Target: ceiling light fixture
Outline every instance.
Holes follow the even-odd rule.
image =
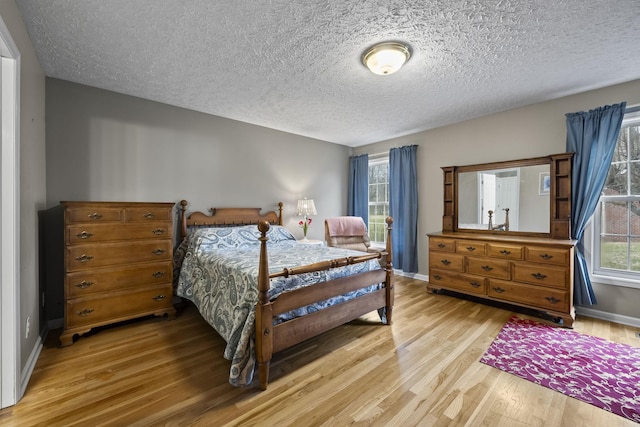
[[[404,64],[410,58],[411,54],[408,46],[404,44],[396,42],[385,42],[374,45],[365,52],[362,58],[363,64],[375,74],[380,75],[388,75],[394,73],[400,69]]]

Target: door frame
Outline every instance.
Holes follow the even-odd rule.
[[[0,18],[1,113],[1,170],[0,243],[0,381],[0,407],[4,408],[15,404],[21,396],[20,383],[21,362],[20,351],[20,321],[19,263],[20,246],[19,242],[20,230],[20,140],[19,136],[20,124],[20,52],[2,18]]]

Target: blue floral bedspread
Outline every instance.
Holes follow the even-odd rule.
[[[255,225],[226,228],[206,228],[194,230],[175,252],[175,294],[193,302],[198,308],[202,316],[223,337],[227,344],[223,356],[231,362],[229,382],[236,386],[249,385],[253,379],[255,364],[255,309],[258,298],[257,282],[259,263],[259,231]],[[268,259],[270,273],[325,260],[362,255],[362,252],[316,245],[298,243],[288,230],[280,226],[272,226],[268,232]],[[378,261],[374,259],[363,263],[284,278],[272,279],[268,296],[273,300],[283,292],[337,278],[381,268]],[[274,320],[275,324],[358,296],[374,289],[379,289],[380,285],[374,286],[289,312]]]

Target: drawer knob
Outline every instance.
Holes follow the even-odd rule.
[[[561,301],[560,300],[556,298],[551,296],[552,297],[545,297],[546,300],[553,304],[556,304]]]
[[[85,317],[89,315],[94,312],[94,309],[91,308],[87,309],[86,308],[80,311],[76,312],[79,316]]]
[[[81,289],[85,289],[88,288],[94,284],[94,282],[84,280],[81,282],[76,284],[75,286]]]
[[[474,281],[469,283],[471,284],[470,285],[475,288],[477,288],[481,286],[478,282]]]
[[[82,262],[84,263],[89,261],[95,257],[88,255],[84,254],[80,256],[75,258],[77,261]]]
[[[152,253],[156,255],[160,255],[166,252],[166,250],[164,249],[159,248],[152,251]]]
[[[144,214],[143,213],[143,217],[147,219],[151,219],[155,218],[155,215],[153,213],[149,212]]]
[[[87,239],[91,238],[94,234],[86,231],[83,231],[75,235],[81,239]]]
[[[434,279],[439,280],[443,279],[442,278],[442,276],[438,275],[434,275]]]
[[[471,252],[475,251],[476,249],[476,247],[470,246],[469,245],[466,249]]]
[[[545,253],[546,254],[541,254],[540,257],[545,260],[549,260],[553,258],[553,256]]]
[[[452,262],[447,259],[443,259],[442,261],[441,259],[441,263],[445,265],[450,265],[451,263]]]
[[[102,218],[103,216],[103,215],[96,212],[96,213],[89,214],[88,217],[93,220],[97,220]]]
[[[442,249],[443,248],[446,246],[444,243],[439,243],[438,242],[437,247]]]
[[[481,267],[484,271],[492,271],[494,268],[490,266],[486,265]]]
[[[511,251],[507,250],[502,250],[499,252],[503,255],[507,256],[511,254]]]
[[[159,302],[163,301],[166,297],[166,296],[161,294],[159,295],[158,295],[152,298],[154,300],[157,302]]]
[[[160,278],[164,276],[166,274],[162,271],[157,271],[153,273],[152,272],[153,277],[158,278]]]
[[[155,235],[161,235],[166,231],[163,229],[161,229],[157,228],[159,229],[155,229],[151,232]]]
[[[500,287],[494,287],[493,290],[498,293],[504,293],[505,291],[506,290]]]
[[[530,275],[536,279],[541,280],[542,280],[546,278],[547,276],[541,273],[533,273]]]

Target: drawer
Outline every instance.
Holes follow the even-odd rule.
[[[526,248],[526,253],[525,260],[533,262],[566,266],[570,265],[570,260],[571,250],[569,249],[541,247],[530,246]]]
[[[460,240],[456,242],[456,252],[458,253],[471,254],[477,256],[481,256],[485,255],[485,244],[480,242],[469,240],[470,241],[464,240]]]
[[[90,269],[98,267],[120,264],[131,264],[141,262],[148,262],[170,260],[172,259],[172,240],[160,240],[156,241],[133,242],[121,243],[109,243],[90,245],[79,245],[67,247],[66,264],[67,272]]]
[[[488,296],[508,302],[515,302],[535,307],[539,307],[562,312],[566,312],[569,307],[569,293],[564,291],[545,287],[522,284],[491,279],[488,286]]]
[[[121,208],[113,207],[103,207],[90,206],[86,207],[70,207],[66,209],[66,221],[68,224],[77,223],[92,223],[115,222],[121,222],[124,218],[124,213]]]
[[[521,263],[515,262],[513,269],[513,280],[515,281],[529,283],[563,289],[567,289],[569,282],[569,273],[570,269],[530,263]]]
[[[126,209],[126,220],[129,222],[138,222],[161,221],[168,221],[172,219],[172,207],[149,206],[145,207],[131,207]]]
[[[172,284],[167,284],[161,286],[149,287],[131,292],[115,292],[106,296],[68,299],[66,303],[66,314],[65,318],[66,328],[71,328],[91,324],[96,325],[136,317],[162,309],[172,307]]]
[[[447,271],[443,270],[431,269],[429,273],[429,280],[430,284],[456,290],[467,293],[471,293],[479,295],[486,295],[486,283],[487,279],[483,277]]]
[[[71,225],[66,228],[66,242],[69,244],[75,244],[121,240],[161,239],[171,238],[172,234],[171,226],[170,222],[156,222],[152,224],[124,224],[116,226],[104,224]]]
[[[487,258],[481,258],[467,257],[467,267],[466,271],[467,273],[491,277],[506,279],[510,279],[510,262],[505,260],[499,260]]]
[[[450,239],[434,238],[429,238],[429,250],[434,251],[455,252],[455,240]]]
[[[514,260],[522,260],[524,257],[524,246],[519,245],[497,244],[491,243],[487,243],[487,255],[491,257]]]
[[[68,273],[65,278],[66,294],[67,298],[73,298],[97,293],[114,291],[128,288],[145,286],[159,284],[163,284],[171,281],[171,277],[173,265],[171,261],[165,261],[160,263],[150,263],[125,267],[120,267],[104,269],[98,269]]]
[[[458,254],[433,252],[434,253],[430,253],[429,260],[429,268],[436,268],[445,269],[449,270],[462,272],[464,270],[463,265],[464,260],[464,256]]]

